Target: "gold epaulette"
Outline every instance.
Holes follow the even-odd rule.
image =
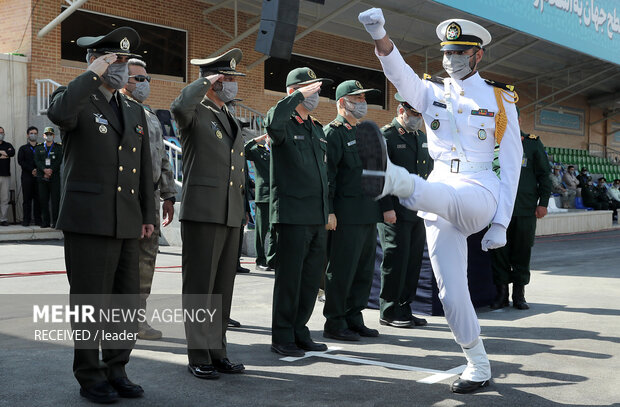
[[[529,134],[528,137],[529,139],[533,139],[534,140],[538,139],[538,136],[534,134]]]
[[[310,115],[309,116],[314,123],[320,125],[318,126],[322,126],[322,124],[314,117]]]
[[[329,124],[331,127],[336,128],[343,125],[343,123],[339,121],[335,120],[329,123]]]
[[[423,79],[426,80],[440,84],[443,84],[443,78],[437,77],[426,73],[423,75]]]

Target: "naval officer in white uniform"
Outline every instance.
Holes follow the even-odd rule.
[[[440,23],[436,30],[442,46],[444,67],[449,76],[446,80],[427,77],[422,81],[405,61],[384,30],[384,17],[381,9],[372,8],[360,14],[359,19],[375,41],[376,52],[385,74],[408,103],[423,114],[427,132],[429,153],[435,161],[434,170],[426,181],[403,168],[395,166],[387,159],[376,167],[377,157],[361,157],[368,174],[382,170],[380,196],[391,194],[400,197],[403,205],[418,212],[425,222],[430,257],[447,321],[468,362],[465,370],[451,388],[453,392],[468,393],[488,385],[491,378],[490,364],[480,337],[480,326],[469,295],[467,277],[467,236],[491,226],[482,239],[482,250],[487,250],[506,245],[506,229],[510,221],[520,173],[522,150],[515,104],[517,97],[511,86],[483,80],[476,70],[484,54],[483,47],[491,42],[491,36],[485,28],[468,20],[452,19]],[[501,180],[491,171],[495,141],[499,143],[499,159],[501,167]],[[377,146],[366,151],[379,151],[383,157],[382,139],[371,135],[360,141]]]

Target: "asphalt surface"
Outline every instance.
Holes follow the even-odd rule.
[[[122,399],[117,405],[134,406],[501,406],[620,405],[620,300],[620,229],[595,233],[537,238],[532,260],[532,281],[525,291],[531,310],[524,311],[508,308],[496,311],[478,309],[486,349],[492,362],[493,384],[485,390],[471,395],[453,395],[448,387],[457,376],[439,373],[461,368],[465,361],[443,317],[427,317],[429,324],[424,328],[402,329],[379,326],[377,310],[364,310],[367,326],[379,329],[381,336],[352,343],[322,340],[322,304],[318,302],[309,325],[315,340],[327,343],[332,349],[326,353],[288,362],[270,351],[270,328],[273,273],[255,271],[251,264],[251,274],[237,275],[232,314],[243,326],[228,332],[228,354],[231,360],[245,363],[246,374],[223,376],[217,381],[199,380],[188,374],[184,335],[181,327],[162,324],[155,327],[164,331],[164,339],[157,341],[138,341],[127,369],[130,378],[144,387],[146,393],[143,399]],[[78,396],[79,387],[72,374],[72,350],[70,342],[38,341],[33,336],[32,311],[16,305],[18,301],[68,292],[61,241],[0,244],[1,259],[0,274],[16,273],[15,277],[0,277],[0,406],[68,406],[93,405]],[[162,247],[154,280],[152,303],[160,305],[173,304],[181,290],[180,247]],[[253,264],[253,259],[244,257],[243,262]]]

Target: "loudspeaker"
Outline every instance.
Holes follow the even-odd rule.
[[[274,57],[289,60],[291,55],[297,28],[300,0],[263,0],[263,2],[260,25],[255,45],[255,50],[264,54]]]

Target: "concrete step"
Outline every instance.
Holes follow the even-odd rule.
[[[22,241],[37,240],[58,239],[62,239],[63,237],[62,231],[50,228],[42,228],[38,226],[30,226],[26,227],[21,225],[10,225],[4,227],[0,226],[0,241]]]

